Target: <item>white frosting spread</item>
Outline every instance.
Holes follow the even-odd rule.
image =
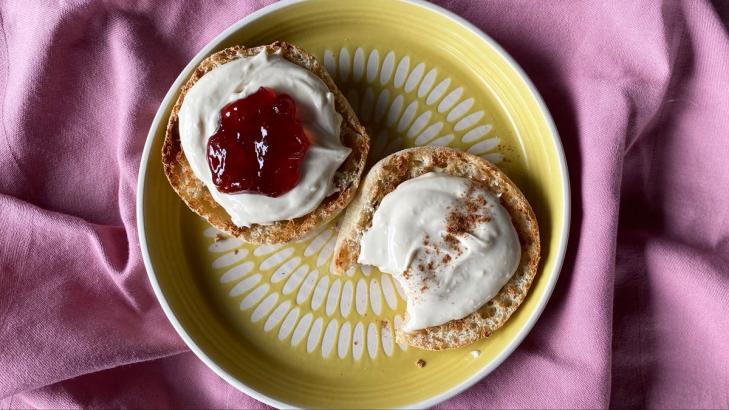
[[[515,273],[521,257],[521,248],[517,234],[510,217],[497,198],[484,187],[464,178],[432,172],[404,182],[383,198],[373,217],[372,226],[363,234],[358,262],[376,266],[382,271],[393,275],[405,292],[407,301],[407,321],[402,325],[405,332],[443,324],[452,320],[460,319],[476,311],[496,295]]]
[[[194,173],[208,188],[214,200],[224,208],[237,226],[249,226],[253,224],[270,224],[276,221],[292,219],[311,213],[329,195],[337,191],[332,182],[334,174],[352,150],[342,144],[340,138],[340,129],[342,118],[336,110],[334,96],[320,78],[308,70],[290,62],[277,54],[268,54],[263,51],[255,56],[238,59],[224,64],[203,75],[187,93],[179,113],[179,131],[182,149]],[[255,93],[261,86],[292,97],[297,105],[297,116],[310,140],[310,145],[302,164],[300,181],[292,190],[276,198],[259,194],[247,193],[230,194],[219,192],[213,182],[206,153],[208,139],[217,131],[221,109],[229,103]]]

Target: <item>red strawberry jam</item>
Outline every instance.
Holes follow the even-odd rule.
[[[296,104],[290,96],[261,87],[258,91],[244,98],[230,103],[221,110],[219,126],[215,134],[209,138],[207,147],[208,163],[213,176],[213,181],[219,191],[226,193],[255,193],[273,197],[281,196],[296,186],[300,179],[301,165],[309,146],[309,142],[301,124],[296,117]]]

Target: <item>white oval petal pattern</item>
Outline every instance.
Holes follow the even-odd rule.
[[[355,360],[359,360],[361,359],[364,347],[364,326],[362,322],[358,322],[354,330],[353,339],[353,344],[352,348],[353,354]]]
[[[337,333],[337,327],[338,323],[336,319],[332,319],[329,323],[325,331],[323,340],[322,341],[322,347],[321,352],[323,357],[326,358],[329,356],[334,346]]]
[[[268,313],[272,310],[275,304],[279,297],[277,293],[272,293],[265,298],[256,308],[251,316],[251,321],[255,323],[259,321]]]
[[[326,313],[328,316],[332,316],[336,310],[337,302],[339,298],[340,282],[338,278],[333,284],[329,290],[329,293],[327,299],[326,309]]]
[[[246,252],[242,252],[234,253],[236,252],[231,252],[223,255],[214,260],[212,265],[215,269],[229,266],[243,259],[247,256]]]
[[[367,82],[372,83],[376,77],[379,67],[379,52],[376,50],[372,50],[370,53],[367,66]],[[341,50],[345,50],[344,48]]]
[[[353,79],[355,82],[359,82],[364,74],[365,60],[364,50],[361,48],[357,48],[354,55],[353,70]]]
[[[265,323],[264,328],[264,332],[269,332],[282,320],[284,315],[290,306],[290,301],[286,300],[278,306],[268,318]]]
[[[442,100],[438,106],[438,112],[444,112],[451,108],[460,98],[463,93],[463,87],[459,87],[452,91]]]
[[[428,96],[426,100],[426,105],[431,105],[438,101],[445,92],[450,84],[450,78],[446,78],[446,79],[439,83]]]
[[[318,276],[318,272],[312,270],[306,278],[303,283],[299,290],[298,294],[296,298],[296,303],[300,305],[304,303],[308,298],[312,291],[315,283]]]
[[[350,64],[349,53],[347,49],[342,49],[339,56],[339,77],[345,81],[348,79],[350,71]]]
[[[237,283],[229,292],[230,297],[235,297],[241,295],[245,293],[249,290],[253,288],[261,279],[261,274],[257,274],[249,277],[242,281]]]
[[[428,123],[433,113],[429,111],[425,111],[417,117],[410,128],[407,133],[407,138],[412,138],[423,130]]]
[[[280,266],[271,276],[270,282],[277,283],[288,277],[299,264],[301,260],[298,256],[290,259],[285,263]]]
[[[283,291],[284,295],[292,293],[299,285],[303,280],[305,275],[308,271],[308,265],[303,265],[297,269],[291,276],[284,286]]]
[[[297,346],[303,339],[307,332],[311,323],[313,316],[311,313],[306,313],[301,319],[296,326],[294,330],[293,335],[291,341],[291,346]],[[319,319],[319,320],[321,324],[321,319]]]
[[[369,298],[372,310],[374,314],[378,316],[382,313],[381,298],[380,288],[378,284],[377,280],[373,279],[370,283],[370,293]]]
[[[405,92],[409,93],[409,92],[413,91],[418,84],[422,78],[425,68],[425,64],[420,62],[413,70],[408,77],[407,81],[405,85]]]
[[[452,122],[457,120],[470,110],[474,103],[474,98],[469,98],[459,103],[449,112],[446,118],[447,121]],[[479,120],[483,115],[483,111],[473,113],[478,116]]]
[[[489,133],[492,127],[489,123],[488,125],[483,125],[472,129],[465,134],[462,138],[462,142],[467,143],[472,142],[478,140],[482,138]]]
[[[323,275],[316,287],[311,301],[311,307],[312,311],[316,311],[321,306],[324,301],[325,296],[328,288],[329,282],[329,277]]]
[[[317,252],[324,246],[326,242],[333,234],[332,230],[327,229],[322,232],[311,241],[304,251],[304,256],[308,257]]]
[[[424,97],[432,87],[435,81],[437,73],[437,69],[434,68],[430,70],[423,80],[418,89],[418,94],[417,92],[418,97]]]
[[[272,245],[263,245],[256,248],[255,249],[253,253],[256,256],[261,256],[269,254],[282,247],[284,245],[280,244],[274,244]]]
[[[438,122],[429,126],[416,138],[415,143],[418,145],[423,145],[435,137],[440,131],[444,126],[442,122]]]
[[[240,279],[253,269],[254,265],[252,262],[247,262],[236,266],[223,274],[220,279],[221,283],[226,283],[234,281]]]
[[[376,327],[374,323],[369,323],[368,328],[367,335],[366,340],[367,338],[367,348],[369,356],[373,359],[376,357],[379,345],[377,331]]]
[[[394,338],[393,338],[391,329],[389,323],[383,322],[381,328],[381,338],[383,350],[386,356],[391,356],[393,353],[393,342]]]
[[[269,257],[263,261],[260,265],[260,270],[267,270],[273,267],[278,265],[294,253],[292,248],[286,248]]]
[[[499,144],[499,137],[494,137],[482,141],[472,146],[468,150],[468,152],[478,155],[487,153]]]
[[[406,345],[395,343],[394,333],[403,323],[404,294],[395,280],[376,269],[365,266],[350,269],[345,276],[336,276],[330,273],[336,234],[336,221],[297,242],[283,245],[251,245],[232,238],[221,238],[221,233],[214,228],[206,228],[202,234],[210,240],[211,264],[221,285],[253,324],[273,335],[283,344],[295,348],[304,342],[305,351],[328,359],[360,361],[392,356],[407,349]],[[447,146],[452,144],[494,162],[503,161],[503,156],[499,149],[501,140],[494,132],[494,126],[486,112],[475,109],[478,96],[469,96],[466,88],[437,68],[418,61],[410,55],[398,55],[393,51],[359,47],[325,51],[322,58],[326,69],[340,86],[371,137],[371,159],[375,160],[405,146],[422,145]]]
[[[401,112],[404,99],[404,95],[398,95],[393,101],[390,107],[386,123],[386,126],[390,127],[395,124]]]
[[[261,285],[249,294],[241,301],[240,306],[240,310],[246,310],[250,308],[262,299],[264,295],[268,292],[269,288],[268,284]]]
[[[380,84],[383,85],[387,84],[390,81],[394,67],[395,55],[393,51],[387,52],[387,54],[383,62],[381,71],[380,72]]]
[[[342,359],[345,358],[348,352],[351,334],[350,329],[351,326],[349,322],[345,322],[340,329],[338,340],[338,357]]]
[[[383,293],[386,301],[389,307],[393,310],[397,308],[397,300],[391,279],[388,275],[382,275],[381,278]]]
[[[239,240],[234,238],[230,238],[219,241],[213,242],[208,248],[210,252],[215,253],[224,252],[238,247],[243,243]]]
[[[343,317],[348,317],[351,311],[353,288],[352,282],[348,280],[345,284],[343,288],[341,300],[340,305],[340,312]]]
[[[481,111],[470,114],[464,118],[458,121],[454,127],[454,131],[462,131],[470,127],[478,122],[485,114]]]
[[[400,88],[404,83],[407,76],[408,71],[409,67],[409,56],[403,57],[398,65],[393,83],[395,88]]]
[[[278,335],[278,340],[283,340],[287,338],[291,333],[295,326],[298,318],[299,313],[299,309],[300,308],[296,307],[289,312],[284,320],[281,325]]]
[[[307,352],[311,353],[315,349],[319,342],[322,330],[323,322],[323,318],[317,318],[311,328],[308,339],[307,344]]]
[[[358,282],[356,287],[355,302],[357,313],[360,315],[365,315],[367,308],[367,287],[366,283],[364,279],[360,279]]]
[[[408,105],[399,121],[397,129],[398,132],[403,132],[411,123],[413,119],[418,107],[418,101],[414,101]]]

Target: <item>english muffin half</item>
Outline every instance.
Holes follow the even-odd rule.
[[[540,256],[540,240],[537,221],[532,209],[523,194],[509,178],[495,166],[482,158],[453,149],[440,147],[419,147],[404,150],[393,154],[376,163],[366,176],[359,192],[350,205],[343,219],[333,256],[335,273],[341,274],[357,264],[363,234],[372,226],[373,218],[383,197],[397,188],[402,183],[430,172],[437,172],[468,179],[478,184],[497,197],[510,216],[521,246],[521,254],[518,266],[514,274],[495,296],[479,309],[464,318],[450,321],[444,324],[410,332],[397,329],[397,342],[428,350],[440,350],[457,348],[487,337],[504,324],[524,300],[536,274]]]
[[[189,208],[220,230],[247,242],[264,244],[269,243],[282,243],[298,239],[335,218],[349,203],[356,192],[365,164],[369,147],[369,138],[350,105],[324,68],[314,56],[293,45],[281,41],[268,45],[248,48],[243,46],[234,46],[216,53],[203,60],[182,88],[179,96],[171,112],[162,151],[162,160],[165,173],[172,187]],[[193,172],[181,146],[179,130],[179,113],[188,91],[205,75],[219,66],[241,58],[254,56],[264,50],[269,54],[278,53],[287,60],[310,71],[320,79],[334,96],[334,105],[336,110],[342,117],[340,137],[343,145],[351,149],[351,153],[336,171],[332,182],[336,191],[328,196],[311,212],[295,219],[276,221],[270,224],[253,224],[248,227],[237,226],[233,223],[229,214],[214,200],[205,184]]]

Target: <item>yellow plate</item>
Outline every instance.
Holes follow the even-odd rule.
[[[558,135],[542,100],[522,71],[498,45],[468,22],[436,6],[419,2],[378,0],[362,1],[317,0],[308,2],[280,2],[252,14],[218,36],[191,61],[167,93],[154,120],[142,157],[138,193],[138,218],[140,241],[150,281],[169,319],[193,352],[220,376],[250,396],[274,406],[357,408],[429,406],[455,395],[488,374],[512,352],[530,330],[545,305],[557,279],[565,249],[569,219],[568,175]],[[184,206],[165,180],[159,157],[168,115],[183,82],[204,57],[233,44],[258,45],[281,39],[296,44],[319,56],[347,96],[372,136],[373,155],[377,158],[403,147],[432,144],[448,145],[483,156],[503,168],[523,190],[537,213],[543,240],[543,263],[527,299],[506,325],[487,339],[462,349],[433,353],[394,344],[392,327],[399,322],[406,306],[392,280],[375,269],[359,269],[342,278],[330,275],[329,268],[336,231],[335,223],[299,242],[278,246],[253,246],[231,239],[216,241],[217,232]],[[419,358],[427,363],[423,369],[414,364]]]

